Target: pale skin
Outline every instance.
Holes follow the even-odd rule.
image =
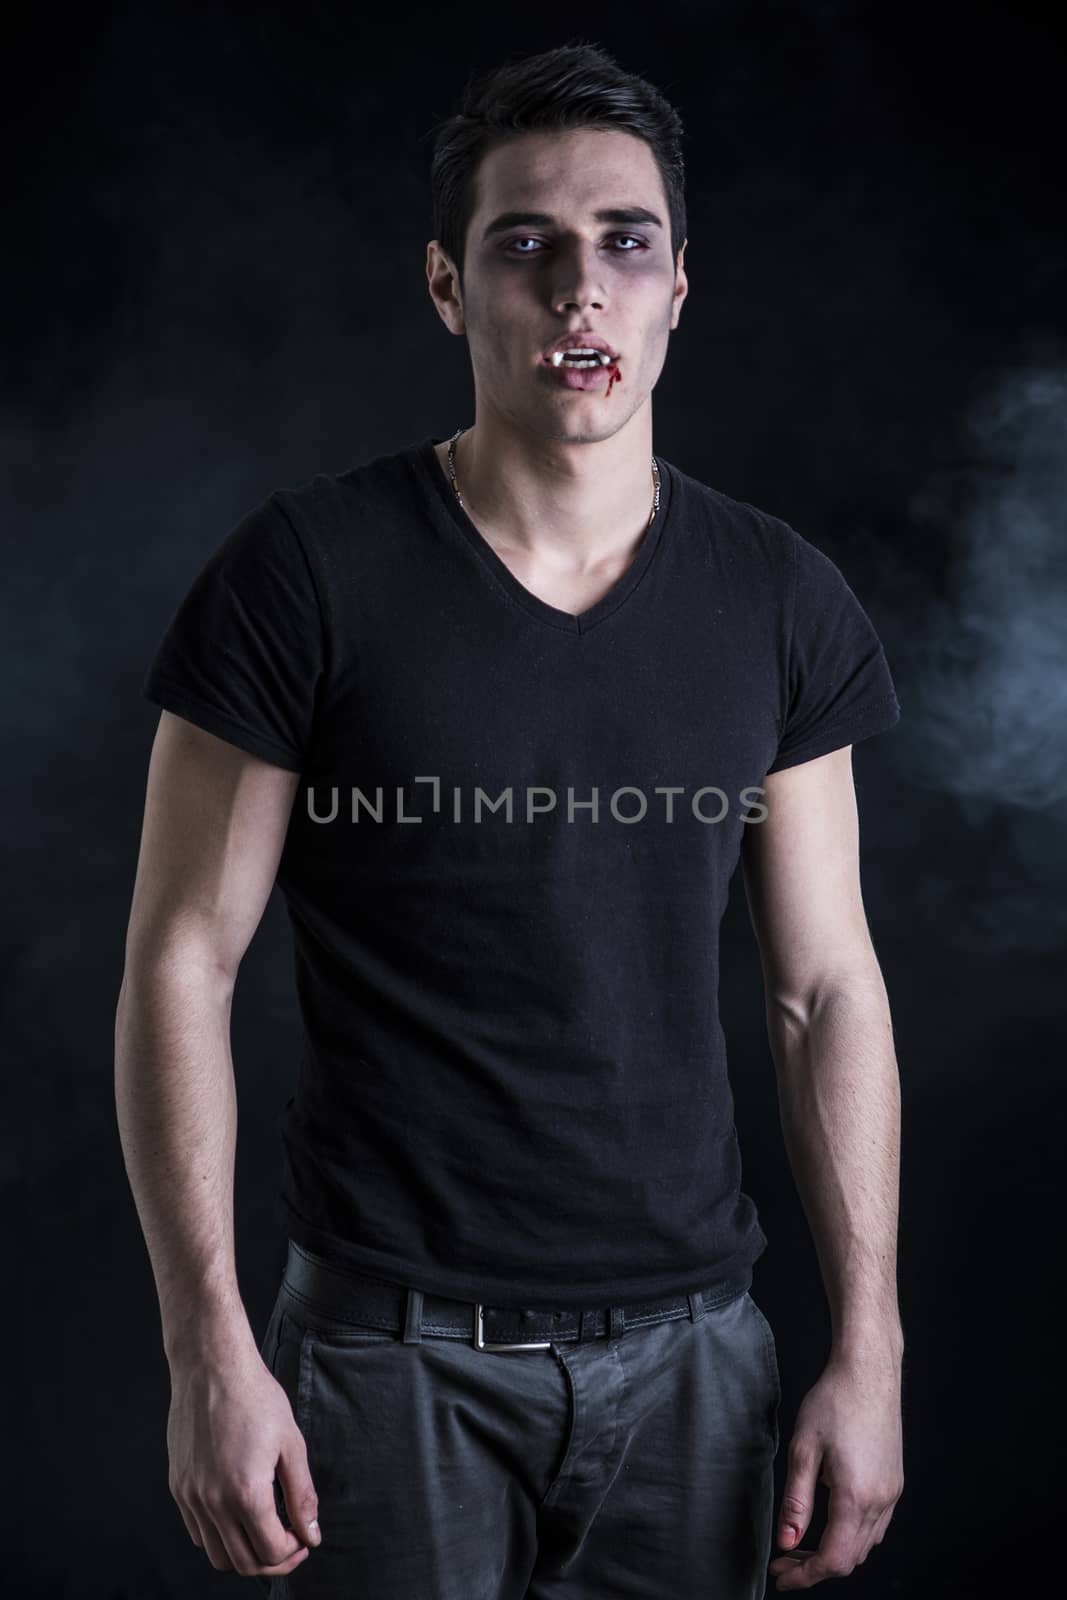
[[[239,965],[264,911],[276,875],[299,776],[257,759],[164,710],[151,753],[141,842],[115,1028],[115,1085],[119,1127],[126,1165],[155,1277],[172,1388],[168,1423],[169,1485],[191,1538],[218,1571],[284,1576],[309,1557],[318,1507],[302,1438],[286,1395],[263,1363],[239,1292],[234,1250],[233,1187],[237,1107],[229,1038],[231,1001]],[[276,1473],[294,1531],[286,1530],[276,1512],[272,1485]]]
[[[827,1365],[800,1405],[787,1454],[787,1473],[776,1521],[776,1542],[787,1552],[769,1563],[780,1592],[850,1573],[883,1538],[904,1484],[901,1397],[903,1341],[895,1281],[899,1178],[900,1090],[888,1001],[861,900],[858,817],[849,746],[764,778],[766,819],[746,829],[741,856],[745,891],[763,968],[768,1034],[776,1069],[781,1120],[787,1153],[814,1240],[830,1309],[831,1347]],[[826,1527],[816,1549],[800,1544],[813,1515],[817,1482],[830,1489]]]
[[[625,133],[586,130],[528,135],[489,152],[478,169],[477,201],[468,225],[462,288],[457,268],[436,239],[428,243],[426,269],[430,295],[449,332],[467,339],[475,382],[475,421],[456,444],[456,473],[465,508],[479,530],[524,585],[548,603],[577,614],[595,604],[629,566],[647,530],[653,500],[651,396],[688,291],[683,243],[673,259],[666,194],[648,144]],[[569,391],[546,377],[540,356],[560,338],[583,326],[599,332],[618,355],[622,380],[610,393]],[[548,214],[556,225],[516,224],[485,239],[486,228],[504,212]],[[593,214],[601,208],[642,208],[659,218],[659,224],[597,221]],[[447,444],[436,447],[447,474]]]
[[[247,1575],[285,1575],[318,1544],[316,1492],[288,1399],[261,1359],[238,1289],[232,1224],[236,1104],[228,1025],[235,978],[272,889],[299,779],[163,710],[153,747],[116,1028],[116,1103],[125,1160],[154,1272],[173,1393],[167,1431],[171,1490],[190,1535],[216,1569]],[[468,514],[521,582],[550,604],[577,614],[595,604],[628,568],[646,530],[653,492],[651,395],[687,292],[682,247],[672,260],[665,192],[648,146],[624,133],[526,135],[483,160],[467,240],[464,286],[437,240],[427,246],[429,293],[450,332],[468,337],[475,385],[475,428],[460,441],[456,472]],[[831,1356],[798,1412],[777,1528],[785,1555],[770,1563],[780,1591],[850,1572],[882,1538],[903,1485],[900,1388],[903,1342],[894,1289],[900,1100],[888,1005],[861,904],[852,759],[848,748],[765,778],[766,820],[747,828],[741,862],[765,975],[768,1027],[788,1153],[814,1237],[832,1316]],[[608,399],[546,383],[535,367],[544,348],[580,325],[597,328],[619,353],[623,380]],[[498,212],[522,208],[551,214],[553,226],[520,226],[482,242],[483,229]],[[830,1488],[828,1526],[817,1551],[799,1546],[812,1515],[817,1481]],[[637,205],[658,213],[662,228],[597,222],[595,209]],[[528,261],[496,253],[513,240],[538,241]],[[278,1520],[272,1485],[277,1474],[293,1530]],[[623,240],[650,241],[638,259]]]

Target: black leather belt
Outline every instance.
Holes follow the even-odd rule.
[[[702,1289],[629,1305],[587,1309],[532,1309],[493,1305],[439,1296],[407,1286],[367,1277],[318,1257],[290,1239],[282,1288],[296,1301],[295,1315],[305,1314],[366,1329],[390,1332],[413,1343],[425,1336],[468,1339],[479,1350],[526,1350],[550,1348],[553,1343],[619,1335],[633,1328],[685,1317],[694,1319],[748,1291],[752,1275],[717,1280]]]

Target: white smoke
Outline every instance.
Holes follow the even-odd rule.
[[[887,742],[906,782],[954,797],[966,827],[957,854],[951,845],[927,866],[926,902],[931,911],[952,911],[955,935],[1005,946],[1054,948],[1067,935],[1067,365],[1036,362],[1003,375],[979,398],[966,420],[968,455],[964,467],[945,472],[914,496],[909,508],[913,520],[938,526],[950,556],[939,585],[931,591],[929,575],[903,577],[890,556],[882,571],[895,598],[892,620],[881,628],[903,708],[898,739]]]

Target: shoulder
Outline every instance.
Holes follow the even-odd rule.
[[[269,497],[304,548],[312,564],[327,571],[331,581],[340,581],[344,575],[365,580],[383,562],[388,562],[417,517],[418,501],[416,451],[411,446],[362,461],[335,472],[321,470],[301,480],[274,488]]]
[[[789,590],[794,579],[800,545],[806,543],[790,524],[762,507],[740,499],[681,470],[672,463],[670,467],[679,501],[679,520],[698,539],[713,546],[717,556],[729,562],[747,564],[755,575],[761,572],[777,587]]]
[[[412,490],[413,449],[408,447],[363,461],[335,472],[319,471],[298,482],[272,490],[271,496],[288,518],[301,527],[312,527],[326,531],[339,524],[348,525],[369,513],[379,515],[383,509],[410,501]]]
[[[765,508],[730,496],[720,489],[709,486],[672,466],[685,504],[694,523],[709,538],[714,537],[734,552],[743,552],[776,579],[779,592],[789,600],[799,599],[812,603],[856,597],[842,567],[829,553],[782,517]]]

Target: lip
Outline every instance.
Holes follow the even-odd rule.
[[[613,374],[618,372],[618,367],[600,365],[586,369],[568,369],[565,365],[555,368],[547,361],[544,365],[547,381],[554,382],[573,391],[584,391],[589,392],[603,390],[606,386],[609,393]]]
[[[578,330],[565,335],[543,352],[541,360],[550,365],[552,355],[556,352],[574,348],[589,348],[604,352],[613,360],[619,359],[618,354],[605,339],[589,330]]]

